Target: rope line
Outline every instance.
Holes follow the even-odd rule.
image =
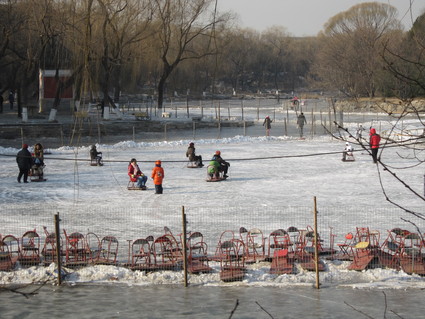
[[[244,158],[240,158],[226,159],[226,161],[247,161],[266,160],[270,159],[291,158],[298,158],[318,156],[331,155],[341,154],[346,151],[332,151],[330,152],[325,152],[305,154],[287,155],[282,155],[263,157]],[[68,158],[48,157],[49,160],[79,161],[84,162],[89,162],[92,160],[88,159]],[[411,142],[413,143],[396,144],[390,145],[386,145],[385,148],[399,147],[412,145],[425,144],[425,142]],[[161,160],[161,162],[166,163],[187,163],[187,159],[185,160]],[[130,160],[103,160],[104,163],[128,163]],[[138,162],[143,163],[151,163],[157,160],[138,160]],[[0,154],[0,156],[11,157],[16,157],[16,155]],[[351,152],[362,152],[366,149],[356,149]]]

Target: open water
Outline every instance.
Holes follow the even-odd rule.
[[[115,284],[108,285],[44,286],[38,292],[27,299],[22,295],[7,291],[0,292],[0,318],[7,318],[136,318],[299,318],[424,318],[424,309],[425,291],[413,289],[409,290],[396,289],[392,290],[360,289],[333,287],[323,287],[319,291],[311,286],[293,287],[255,287],[233,286],[221,287],[190,286],[186,288],[182,286],[134,286]],[[32,285],[27,291],[34,289]]]

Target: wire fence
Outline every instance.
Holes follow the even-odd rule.
[[[70,207],[51,206],[33,207],[26,205],[6,205],[1,216],[1,245],[0,264],[1,270],[13,272],[21,267],[48,265],[55,260],[55,231],[54,216],[59,213],[60,221],[60,249],[65,267],[83,267],[95,264],[110,264],[145,271],[171,270],[182,271],[183,243],[187,245],[187,256],[185,260],[189,260],[189,270],[194,273],[216,271],[222,273],[231,269],[231,273],[220,278],[225,281],[237,280],[237,270],[251,263],[264,262],[273,274],[297,274],[296,264],[304,265],[307,270],[313,270],[315,227],[317,232],[320,271],[329,271],[325,263],[337,260],[347,261],[346,268],[353,271],[379,267],[387,267],[413,274],[425,275],[424,240],[420,230],[425,227],[423,219],[408,215],[395,208],[380,209],[367,207],[356,209],[349,207],[318,207],[316,226],[313,207],[172,207],[154,208],[128,207],[119,209],[96,205],[90,207],[77,205]],[[183,214],[186,219],[186,241],[183,240]],[[213,270],[207,263],[220,263]]]

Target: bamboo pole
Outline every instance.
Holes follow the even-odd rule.
[[[182,222],[183,236],[182,240],[183,256],[184,265],[183,263],[184,269],[184,286],[187,287],[188,285],[188,272],[187,267],[188,269],[187,260],[187,243],[186,236],[187,238],[186,225],[186,218],[185,209],[183,205],[182,207]]]
[[[315,263],[316,281],[316,289],[320,289],[320,285],[319,268],[319,260],[318,245],[318,241],[317,222],[317,203],[315,195],[314,197],[314,242],[315,254],[314,259]]]
[[[61,273],[61,252],[60,233],[60,224],[59,226],[60,221],[59,217],[59,213],[58,213],[54,215],[55,232],[56,248],[56,253],[57,261],[56,259],[57,264],[58,274],[58,285],[61,285],[62,280]]]

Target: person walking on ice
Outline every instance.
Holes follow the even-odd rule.
[[[263,126],[265,126],[266,132],[266,136],[270,136],[270,132],[271,126],[272,121],[269,116],[266,116],[265,120],[264,118]]]
[[[164,177],[165,177],[164,173],[164,169],[161,166],[161,161],[159,160],[158,159],[155,163],[155,167],[153,168],[151,178],[153,179],[155,187],[155,194],[162,194],[163,192],[162,182]]]
[[[301,139],[303,136],[303,130],[304,124],[308,123],[307,122],[305,117],[303,113],[304,112],[301,112],[297,119],[297,124],[299,128],[300,134]]]

